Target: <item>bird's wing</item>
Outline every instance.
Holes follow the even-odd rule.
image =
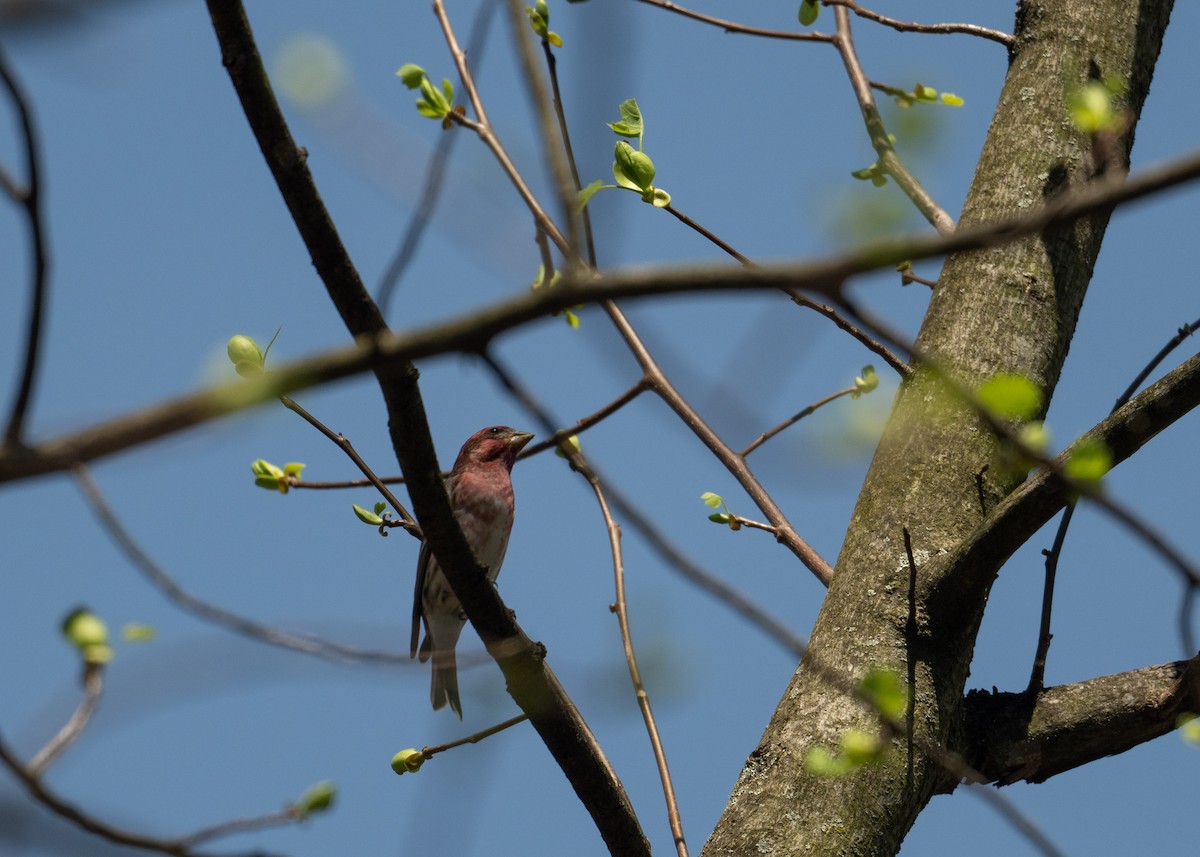
[[[427,543],[422,541],[415,579],[412,615],[412,626],[410,642],[410,658],[415,658],[417,654],[423,613],[423,593],[430,563],[432,562],[432,554]]]

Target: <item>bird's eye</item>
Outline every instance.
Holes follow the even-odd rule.
[[[500,427],[492,427],[489,430],[489,434],[496,435],[502,432]]]

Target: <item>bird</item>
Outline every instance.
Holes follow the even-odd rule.
[[[518,454],[535,435],[506,426],[491,426],[478,431],[465,442],[445,483],[451,507],[467,541],[490,582],[495,583],[504,558],[513,522],[514,496],[510,474]],[[467,617],[426,541],[422,546],[418,559],[414,593],[410,657],[417,657],[423,663],[432,659],[431,703],[435,712],[447,705],[462,719],[462,709],[457,678],[455,648]],[[422,622],[426,636],[417,651]]]

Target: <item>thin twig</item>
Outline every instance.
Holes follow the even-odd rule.
[[[349,440],[339,433],[335,433],[288,396],[281,396],[280,400],[285,407],[297,414],[340,448],[360,470],[371,484],[379,491],[402,519],[401,527],[417,538],[421,538],[420,528],[415,519],[359,455]]]
[[[523,78],[535,108],[538,127],[554,188],[557,193],[561,215],[567,225],[567,237],[572,252],[566,255],[570,263],[581,259],[580,249],[583,239],[583,231],[578,202],[578,177],[573,177],[563,145],[565,121],[560,121],[562,113],[556,114],[552,99],[540,75],[528,17],[521,0],[508,0],[509,20],[520,61],[523,68]],[[546,40],[542,39],[543,50],[553,64],[553,55]]]
[[[509,719],[463,738],[440,745],[431,747],[427,746],[420,751],[426,760],[430,759],[437,754],[467,744],[474,744],[502,731],[526,721],[530,718],[523,713]]]
[[[633,355],[638,362],[651,389],[663,400],[727,469],[776,529],[777,541],[789,548],[826,587],[832,578],[833,568],[793,527],[777,504],[748,467],[744,459],[732,450],[691,406],[668,379],[623,313],[612,300],[602,302],[602,306],[611,319]]]
[[[307,818],[307,814],[298,809],[295,805],[289,805],[281,810],[257,816],[251,816],[234,819],[212,825],[181,838],[179,842],[187,849],[205,842],[226,836],[276,827],[297,823]]]
[[[804,642],[780,621],[755,604],[738,590],[703,568],[667,538],[648,516],[609,480],[603,478],[591,461],[587,463],[592,472],[605,486],[606,494],[611,504],[626,523],[637,531],[671,568],[758,628],[798,658],[804,654]],[[485,355],[487,364],[502,385],[541,425],[554,438],[567,437],[577,433],[574,429],[556,430],[555,426],[559,424],[543,405],[496,358]],[[645,390],[640,383],[631,390]]]
[[[506,152],[489,121],[481,98],[466,61],[466,57],[458,42],[444,7],[443,0],[434,0],[433,8],[442,30],[452,57],[476,115],[476,120],[469,119],[456,112],[449,114],[449,119],[474,131],[491,151],[532,214],[538,226],[555,244],[564,257],[571,259],[573,255],[570,244],[562,234],[536,198]]]
[[[848,333],[868,349],[879,356],[901,376],[905,377],[911,373],[911,367],[885,345],[877,340],[832,307],[814,300],[794,289],[783,289],[789,298],[798,305],[812,310],[834,322],[839,328]]]
[[[926,24],[903,22],[866,9],[853,0],[821,0],[825,6],[842,6],[852,11],[857,15],[884,25],[901,32],[912,32],[932,34],[962,34],[971,35],[997,42],[1011,50],[1015,43],[1015,39],[1011,34],[979,25],[963,23],[948,23]]]
[[[775,39],[831,43],[836,37],[818,32],[799,32],[774,30],[754,27],[718,18],[690,10],[675,3],[664,0],[638,0],[638,2],[657,7],[722,29],[729,33],[737,33]]]
[[[12,448],[21,447],[24,424],[31,401],[39,362],[44,310],[48,300],[49,273],[44,216],[42,208],[40,147],[30,105],[21,87],[9,66],[4,52],[0,48],[0,77],[19,116],[28,178],[24,187],[19,189],[12,178],[5,182],[6,189],[23,208],[29,231],[31,264],[28,316],[24,354],[19,384],[10,412],[3,445]]]
[[[338,662],[363,663],[381,663],[409,668],[412,663],[406,654],[379,651],[350,646],[330,641],[311,635],[301,635],[274,628],[243,617],[198,598],[185,590],[143,550],[117,516],[85,466],[77,465],[73,470],[77,485],[103,527],[129,560],[145,578],[177,606],[191,614],[240,634],[280,647]]]
[[[88,661],[84,665],[82,680],[84,695],[77,708],[63,728],[30,760],[27,767],[29,774],[35,778],[40,777],[48,766],[80,736],[90,720],[98,705],[103,691],[104,665]]]
[[[744,265],[752,267],[756,264],[710,231],[669,204],[664,207],[669,213],[713,243],[723,251],[737,260]]]
[[[51,811],[85,831],[113,843],[167,854],[173,857],[206,857],[200,853],[190,850],[187,837],[178,839],[166,839],[148,836],[117,827],[86,813],[64,800],[55,792],[46,787],[39,778],[29,771],[0,735],[0,762],[8,769],[34,800]],[[266,852],[256,851],[246,857],[271,857]]]
[[[953,235],[909,236],[872,242],[838,255],[812,261],[745,267],[677,264],[583,276],[568,275],[553,288],[526,293],[474,310],[469,314],[400,334],[373,334],[367,344],[333,350],[278,368],[260,382],[225,385],[172,399],[25,448],[0,450],[0,483],[69,469],[78,462],[95,460],[202,424],[285,394],[374,370],[403,365],[414,359],[455,352],[478,353],[502,333],[564,309],[610,299],[724,291],[799,289],[833,299],[841,294],[843,284],[852,277],[904,261],[937,257],[953,252],[997,246],[1101,210],[1109,210],[1200,178],[1200,150],[1139,171],[1120,184],[1096,183],[1058,195],[1050,203],[1018,215],[957,230]]]
[[[679,857],[689,857],[679,808],[662,741],[636,657],[628,616],[624,566],[620,527],[613,517],[600,482],[577,451],[570,451],[569,455],[574,469],[582,474],[592,488],[601,511],[609,538],[615,585],[615,600],[614,609],[618,622],[626,660],[637,701],[650,741],[667,807],[668,821]]]
[[[875,102],[870,83],[863,70],[855,48],[851,31],[849,13],[846,8],[840,7],[835,10],[837,33],[834,43],[838,50],[857,99],[873,146],[881,164],[927,220],[942,234],[954,232],[955,222],[932,198],[907,168],[894,149]]]
[[[808,406],[783,422],[763,433],[738,454],[744,458],[768,440],[805,417],[812,414],[821,407],[843,396],[854,393],[858,390],[858,386],[851,386],[842,390],[832,393]]]
[[[455,143],[460,135],[446,133],[441,135],[425,171],[425,180],[419,201],[410,218],[398,248],[382,278],[376,293],[380,313],[386,317],[391,299],[403,276],[416,254],[417,249],[439,201],[446,169]],[[467,52],[477,63],[481,61],[496,7],[492,1],[479,4],[468,38]]]

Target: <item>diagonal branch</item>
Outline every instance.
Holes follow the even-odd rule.
[[[254,382],[240,382],[176,398],[25,449],[0,449],[0,483],[67,469],[78,463],[114,454],[255,405],[277,396],[362,373],[393,361],[407,367],[412,359],[453,352],[479,353],[496,336],[565,309],[610,299],[721,291],[798,289],[837,298],[844,282],[857,275],[908,260],[931,258],[962,250],[998,246],[1027,235],[1163,191],[1200,178],[1200,151],[1143,170],[1120,184],[1098,183],[1064,194],[1032,212],[958,230],[949,236],[911,236],[872,242],[840,255],[812,261],[756,267],[673,266],[610,272],[601,277],[567,274],[553,289],[523,290],[516,296],[453,319],[398,335],[383,333],[363,339],[360,346],[340,349],[287,365]]]
[[[1037,783],[1100,758],[1118,754],[1175,729],[1179,715],[1200,710],[1200,657],[1046,689],[1034,699],[1025,693],[993,693],[972,690],[964,699],[967,758],[990,781],[1002,786],[1021,780]]]

